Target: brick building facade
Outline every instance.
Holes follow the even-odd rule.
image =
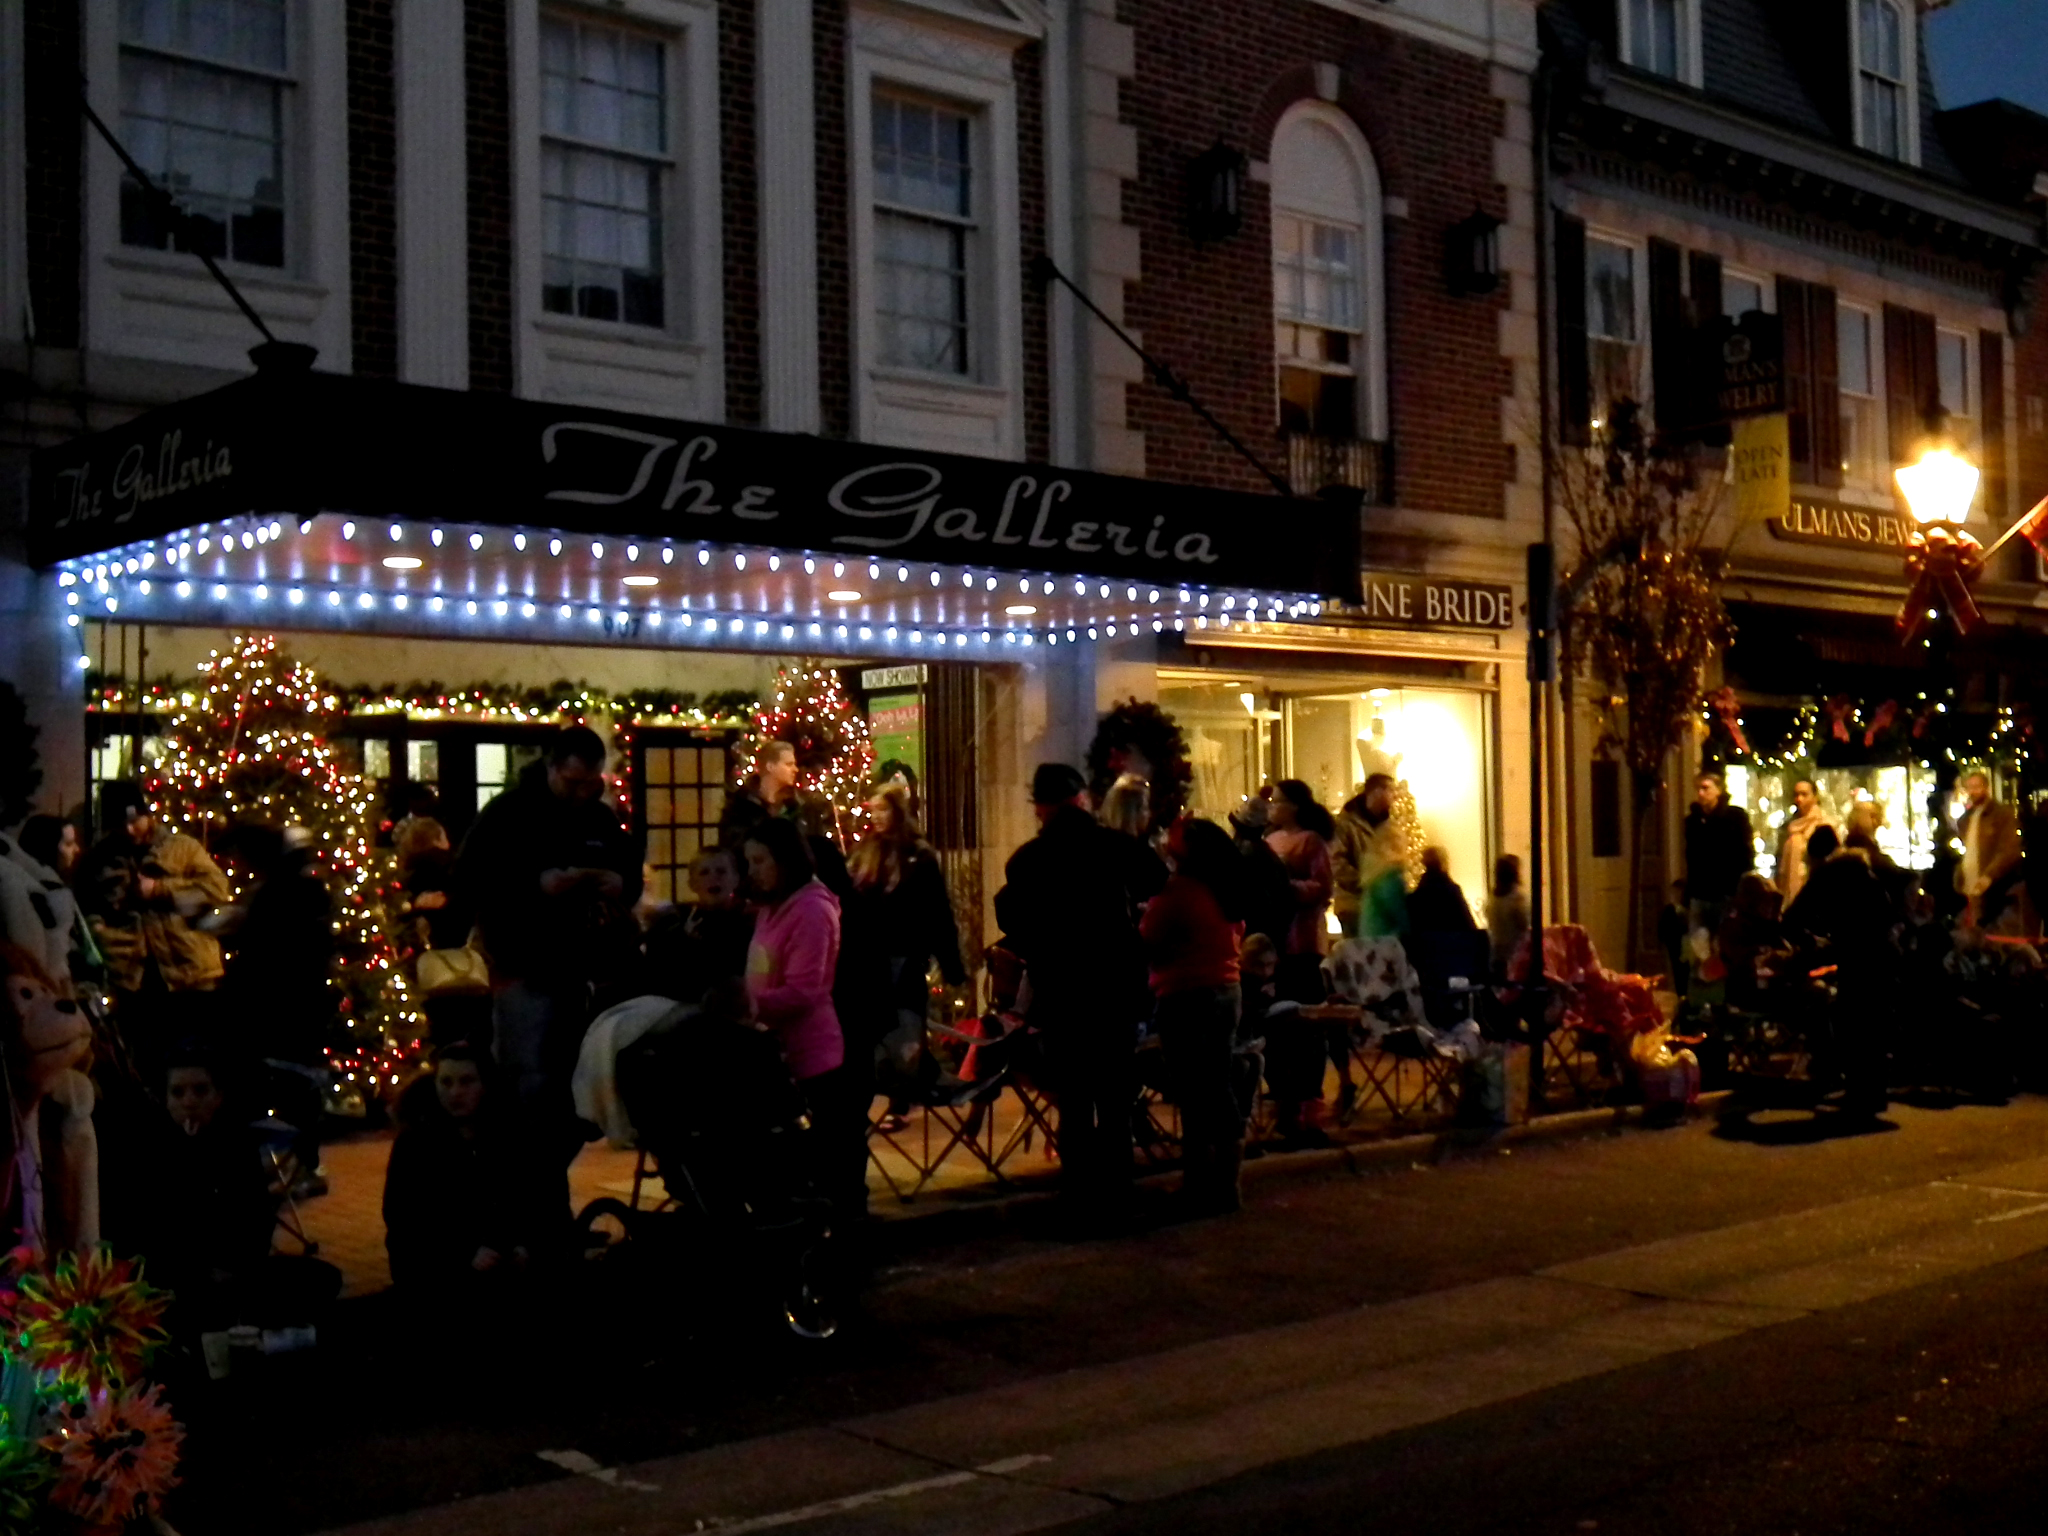
[[[1376,618],[1265,614],[1220,645],[1156,626],[1005,673],[1019,753],[1076,756],[1097,705],[1133,693],[1167,699],[1196,739],[1203,810],[1221,815],[1270,776],[1301,775],[1333,802],[1351,793],[1373,753],[1471,766],[1425,815],[1473,883],[1487,858],[1526,839],[1518,623],[1520,550],[1541,528],[1532,2],[1281,0],[1199,7],[1158,0],[634,0],[598,9],[533,0],[354,0],[332,8],[290,0],[281,33],[172,34],[194,8],[68,0],[56,6],[0,5],[0,82],[26,82],[0,132],[26,171],[9,185],[0,344],[18,401],[4,428],[11,477],[29,450],[200,394],[248,370],[249,327],[177,242],[147,229],[64,83],[83,64],[96,110],[206,218],[236,283],[281,339],[318,347],[320,370],[796,434],[966,455],[1268,495],[1263,474],[1035,262],[1046,256],[1266,467],[1306,497],[1334,484],[1363,495],[1366,563],[1387,594]],[[136,93],[191,69],[191,52],[280,126],[236,139],[219,162],[181,163]],[[77,750],[50,590],[16,564],[11,607],[34,616],[21,664],[59,761]],[[1469,285],[1447,253],[1475,219],[1492,253]],[[1321,512],[1271,497],[1272,539],[1286,545]],[[1216,221],[1204,166],[1223,170],[1232,207]],[[240,134],[198,105],[188,135]]]

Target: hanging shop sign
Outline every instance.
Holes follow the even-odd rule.
[[[1274,497],[1032,465],[663,419],[531,400],[308,372],[259,376],[148,414],[122,427],[38,454],[33,475],[32,555],[43,564],[238,515],[439,518],[638,538],[659,538],[1031,572],[1116,577],[1158,585],[1228,587],[1342,598],[1356,595],[1360,520],[1356,504]]]
[[[1363,575],[1364,599],[1355,616],[1368,624],[1435,629],[1505,631],[1514,627],[1516,611],[1512,587],[1507,584],[1439,579],[1416,574],[1367,571]]]
[[[1854,549],[1902,550],[1912,529],[1911,520],[1894,512],[1801,499],[1794,499],[1783,513],[1770,519],[1767,526],[1774,537],[1791,542]]]
[[[1722,319],[1715,334],[1718,341],[1715,403],[1720,420],[1735,422],[1751,417],[1785,413],[1787,406],[1785,397],[1783,336],[1780,316],[1752,310],[1736,321]]]
[[[1782,413],[1741,418],[1733,424],[1730,463],[1736,515],[1740,527],[1757,522],[1776,524],[1787,518],[1792,507],[1788,417]]]

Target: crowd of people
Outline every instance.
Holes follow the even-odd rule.
[[[1675,986],[1695,1019],[1769,1019],[1797,1030],[1825,1086],[1840,1088],[1843,1109],[1864,1116],[1885,1109],[1891,1087],[1929,1064],[1913,1049],[1912,1024],[1931,1025],[1959,1007],[1991,1019],[2018,994],[2007,983],[2040,973],[2037,921],[2027,893],[2026,851],[2017,812],[1992,798],[1990,776],[1977,770],[1962,777],[1964,804],[1930,871],[1904,870],[1880,845],[1884,808],[1859,796],[1838,819],[1824,804],[1818,784],[1804,778],[1793,784],[1791,809],[1778,828],[1771,876],[1757,871],[1757,832],[1745,810],[1729,802],[1719,774],[1700,773],[1684,825],[1685,878],[1677,884],[1661,932]],[[1954,1081],[1960,1063],[1934,1068]]]
[[[671,906],[648,899],[640,844],[605,797],[605,742],[573,726],[484,808],[458,847],[424,802],[392,829],[403,897],[394,915],[431,1044],[430,1068],[400,1096],[383,1204],[394,1279],[454,1303],[483,1301],[566,1252],[569,1165],[596,1132],[575,1088],[592,1021],[636,999],[669,999],[698,1027],[765,1035],[808,1115],[806,1178],[843,1222],[865,1212],[870,1121],[890,1128],[972,1068],[933,1046],[934,979],[957,990],[969,982],[945,868],[920,831],[917,786],[900,776],[874,786],[854,837],[828,802],[800,791],[794,749],[771,741],[687,873],[691,900]],[[1033,1080],[1054,1100],[1063,1188],[1076,1221],[1092,1229],[1127,1221],[1146,1087],[1161,1089],[1180,1112],[1183,1206],[1193,1214],[1237,1209],[1249,1119],[1263,1094],[1280,1146],[1318,1145],[1356,1106],[1351,1025],[1330,1008],[1333,947],[1399,940],[1431,1014],[1456,975],[1506,980],[1530,927],[1518,860],[1501,857],[1476,907],[1434,847],[1411,886],[1410,841],[1394,816],[1395,781],[1375,773],[1335,812],[1292,778],[1249,797],[1228,822],[1156,815],[1149,783],[1127,773],[1097,801],[1077,768],[1048,762],[1030,783],[1039,830],[1007,859],[986,960],[990,997],[961,1011],[970,1034],[1027,1033]],[[44,937],[17,969],[103,985],[112,1008],[95,1019],[101,1185],[97,1235],[150,1257],[195,1319],[248,1307],[281,1200],[318,1195],[324,1047],[333,1026],[333,907],[302,829],[241,825],[210,849],[160,823],[138,796],[113,797],[108,835],[88,849],[68,821],[34,817],[0,853],[0,914]],[[1883,1106],[1902,998],[1971,974],[1989,945],[2033,954],[2020,823],[1972,773],[1952,864],[1930,879],[1901,870],[1880,847],[1877,808],[1859,801],[1837,822],[1811,781],[1796,785],[1769,880],[1757,871],[1755,828],[1712,773],[1700,776],[1684,832],[1686,878],[1662,928],[1674,977],[1698,1018],[1827,1005],[1822,1060],[1858,1111]]]

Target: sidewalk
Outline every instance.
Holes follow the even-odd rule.
[[[1344,1313],[680,1455],[609,1467],[578,1451],[552,1447],[539,1455],[571,1476],[346,1528],[350,1536],[559,1536],[601,1529],[629,1536],[715,1528],[722,1536],[792,1527],[819,1536],[866,1531],[1024,1533],[1174,1496],[1295,1457],[1365,1442],[1485,1406],[1872,1300],[2048,1250],[2048,1157],[1687,1234]]]

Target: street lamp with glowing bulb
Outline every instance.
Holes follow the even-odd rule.
[[[1980,470],[1960,454],[1950,442],[1929,439],[1916,463],[1898,468],[1894,477],[1915,521],[1924,527],[1943,525],[1959,527],[1965,522],[1980,480]]]

